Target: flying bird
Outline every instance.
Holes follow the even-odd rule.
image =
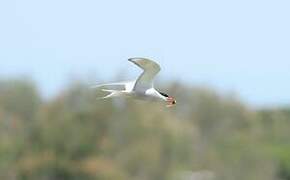
[[[138,99],[153,101],[157,100],[158,101],[163,101],[167,103],[167,107],[170,107],[176,104],[176,101],[174,97],[170,96],[165,93],[159,91],[154,88],[154,79],[161,69],[159,65],[155,62],[149,59],[143,58],[131,58],[127,60],[133,63],[142,69],[143,71],[135,81],[120,82],[101,84],[92,87],[95,88],[101,88],[102,91],[110,93],[104,97],[99,98],[101,99],[105,99],[115,97],[130,97]],[[108,89],[108,87],[112,87],[115,86],[122,86],[123,90],[112,89]]]

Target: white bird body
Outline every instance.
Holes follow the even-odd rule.
[[[135,64],[143,70],[142,74],[134,81],[120,82],[112,83],[100,84],[93,87],[96,88],[106,87],[117,86],[122,86],[123,88],[122,90],[110,89],[105,89],[103,88],[100,90],[111,93],[106,96],[100,99],[104,99],[114,97],[120,97],[122,96],[127,97],[131,97],[144,100],[159,100],[169,102],[168,106],[171,106],[176,103],[176,102],[173,97],[169,97],[167,94],[159,92],[154,88],[154,84],[153,82],[155,77],[158,73],[160,70],[160,66],[155,62],[151,60],[143,58],[133,58],[129,59],[129,61]]]

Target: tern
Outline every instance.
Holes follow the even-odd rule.
[[[109,94],[99,99],[105,99],[115,97],[123,97],[121,96],[151,101],[163,101],[167,103],[167,107],[171,107],[176,104],[176,101],[174,97],[170,96],[165,93],[159,91],[154,88],[154,79],[161,69],[159,65],[160,64],[158,64],[152,60],[145,58],[131,58],[127,60],[133,63],[142,69],[143,71],[136,80],[132,81],[111,83],[99,84],[95,86],[92,87],[95,88],[101,88],[102,91],[110,93]],[[107,87],[112,87],[114,86],[122,86],[123,90],[111,89]]]

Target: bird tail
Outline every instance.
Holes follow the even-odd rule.
[[[109,94],[103,97],[97,98],[98,99],[106,99],[108,98],[121,96],[125,94],[125,91],[124,90],[110,89],[103,89],[105,87],[110,88],[108,87],[120,86],[124,86],[124,89],[126,89],[125,87],[128,82],[118,82],[114,83],[110,83],[100,84],[92,86],[90,87],[95,89],[100,88],[102,88],[101,90],[105,92],[109,92]]]
[[[105,92],[109,92],[109,94],[103,97],[96,98],[99,99],[107,99],[108,98],[122,96],[120,95],[124,94],[124,91],[116,90],[104,89],[100,89]]]
[[[117,82],[115,83],[109,83],[99,84],[91,86],[91,88],[98,88],[106,86],[124,86],[129,82]]]

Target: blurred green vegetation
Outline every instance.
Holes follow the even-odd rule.
[[[19,179],[28,180],[72,180],[76,179],[101,180],[171,180],[176,179],[184,172],[211,171],[214,175],[214,179],[231,180],[290,180],[290,109],[266,109],[256,110],[249,108],[232,95],[221,95],[208,88],[189,87],[176,83],[162,87],[177,97],[178,105],[173,108],[167,108],[161,103],[152,103],[123,99],[115,100],[97,101],[98,92],[89,89],[87,84],[83,82],[78,82],[71,85],[57,96],[49,100],[43,100],[34,83],[29,80],[0,80],[0,179],[11,180]]]

